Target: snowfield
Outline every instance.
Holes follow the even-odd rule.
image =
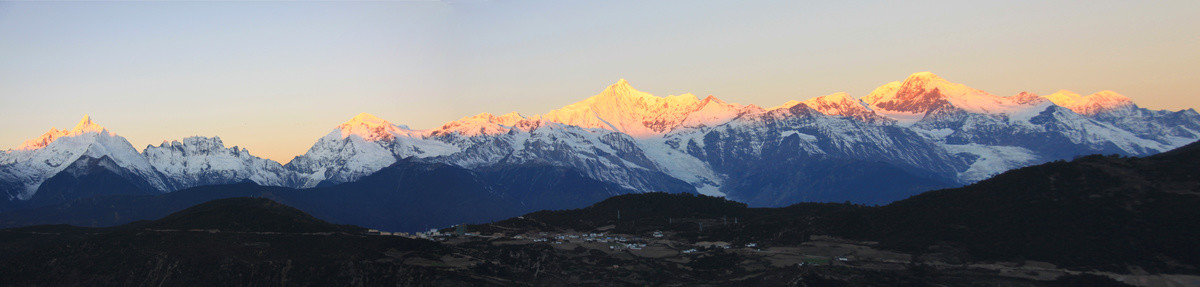
[[[573,168],[588,177],[616,184],[630,192],[657,192],[674,179],[688,183],[703,195],[725,196],[745,191],[725,187],[732,176],[744,178],[746,169],[760,169],[754,176],[788,179],[803,175],[786,173],[818,170],[816,166],[790,171],[789,166],[817,162],[854,162],[862,166],[887,166],[929,178],[947,178],[957,184],[973,183],[1013,168],[1086,154],[1107,153],[1141,156],[1168,150],[1200,139],[1200,115],[1193,110],[1172,112],[1146,110],[1116,92],[1104,91],[1086,96],[1063,90],[1045,97],[1027,93],[1002,98],[923,72],[881,86],[859,100],[844,92],[787,103],[767,109],[688,94],[660,97],[636,90],[623,79],[593,96],[545,114],[526,117],[516,113],[471,115],[429,130],[415,130],[366,114],[357,115],[317,140],[307,152],[284,164],[257,157],[244,148],[226,147],[219,137],[191,137],[144,148],[140,153],[124,139],[84,117],[73,130],[52,130],[0,155],[0,181],[11,188],[4,190],[9,200],[28,200],[42,183],[81,158],[108,157],[163,192],[201,185],[252,181],[259,184],[303,188],[354,181],[406,158],[445,163],[475,169],[531,164],[544,164]]]

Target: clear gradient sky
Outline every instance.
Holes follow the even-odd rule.
[[[687,93],[716,96],[730,102],[767,106],[843,91],[860,98],[876,87],[919,71],[932,71],[949,80],[1004,96],[1026,91],[1045,95],[1064,88],[1084,95],[1107,89],[1122,93],[1144,107],[1175,110],[1200,106],[1200,0],[1168,1],[996,1],[989,4],[976,1],[570,1],[178,2],[0,2],[0,149],[12,148],[52,127],[71,128],[84,113],[139,147],[194,135],[220,136],[227,145],[246,147],[254,154],[285,163],[340,123],[364,111],[412,128],[429,128],[479,112],[540,114],[593,95],[622,77],[639,89],[659,96]]]

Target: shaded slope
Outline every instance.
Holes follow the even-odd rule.
[[[216,200],[196,205],[172,214],[148,224],[140,225],[144,228],[185,230],[194,229],[252,232],[335,232],[339,231],[348,232],[364,231],[364,229],[352,226],[334,225],[318,219],[297,209],[276,202],[265,198],[229,198]]]
[[[10,201],[10,210],[14,210],[51,205],[83,198],[111,195],[149,195],[161,193],[142,177],[120,166],[109,156],[94,158],[87,156],[82,156],[61,172],[43,181],[36,192],[28,201]]]
[[[529,211],[577,208],[587,206],[613,196],[631,192],[614,183],[606,182],[590,178],[571,168],[547,165],[529,164],[521,164],[511,166],[501,167],[497,166],[482,168],[478,170],[481,177],[490,183],[497,192],[506,195],[521,204],[523,210]]]
[[[239,197],[260,197],[266,194],[278,194],[291,193],[292,189],[277,187],[266,187],[247,182],[238,184],[202,186],[154,196],[123,195],[101,196],[79,199],[66,203],[0,214],[0,226],[8,227],[44,224],[67,224],[76,226],[95,227],[119,225],[139,220],[149,220],[159,218],[194,205],[217,199]]]
[[[392,231],[419,231],[459,224],[485,222],[506,218],[541,209],[562,209],[583,207],[613,195],[632,192],[615,185],[589,178],[570,168],[539,165],[523,165],[506,168],[491,168],[476,172],[445,164],[403,160],[376,173],[351,183],[301,190],[279,187],[260,186],[250,182],[226,185],[203,186],[157,195],[105,195],[76,199],[70,202],[30,209],[0,213],[0,226],[10,227],[43,224],[69,224],[79,226],[110,226],[161,217],[194,205],[217,199],[237,197],[265,197],[295,207],[321,219],[340,224],[352,224]]]
[[[471,171],[451,165],[402,161],[376,173],[353,182],[327,187],[295,191],[290,193],[266,195],[310,213],[319,218],[326,218],[333,222],[374,227],[386,230],[405,231],[414,231],[465,223],[490,221],[520,214],[522,210],[517,203],[504,195],[497,193],[484,181]]]

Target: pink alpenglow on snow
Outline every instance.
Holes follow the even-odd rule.
[[[53,127],[46,133],[36,138],[25,141],[22,145],[17,148],[19,150],[30,150],[43,148],[58,138],[78,135],[86,133],[95,132],[97,133],[106,132],[105,128],[93,122],[89,115],[84,115],[77,125],[72,130],[59,130]]]
[[[1086,96],[1082,96],[1076,93],[1066,90],[1061,90],[1053,94],[1044,97],[1057,105],[1070,109],[1070,110],[1083,115],[1093,115],[1100,112],[1121,108],[1135,106],[1131,99],[1115,92],[1107,90],[1102,91]]]

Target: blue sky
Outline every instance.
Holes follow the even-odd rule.
[[[221,136],[227,144],[248,147],[254,154],[286,162],[341,122],[362,111],[417,128],[429,128],[479,112],[538,114],[586,98],[623,77],[637,88],[658,95],[692,93],[702,96],[712,94],[727,101],[768,106],[843,91],[860,98],[877,86],[919,71],[932,71],[945,78],[1002,96],[1027,91],[1045,95],[1064,88],[1083,94],[1109,89],[1129,96],[1142,106],[1173,110],[1200,106],[1200,19],[1192,15],[1200,9],[1198,1],[1160,1],[1148,4],[1126,1],[776,1],[402,1],[336,2],[0,2],[0,148],[11,148],[53,126],[69,129],[85,112],[138,147],[194,135]]]

